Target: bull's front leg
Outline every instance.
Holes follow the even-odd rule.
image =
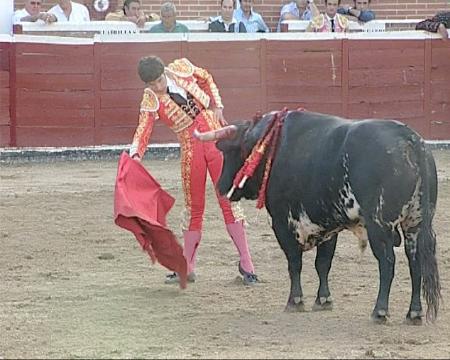
[[[315,302],[313,306],[313,311],[324,310],[332,310],[333,304],[331,295],[329,290],[328,281],[328,277],[335,251],[336,247],[337,238],[337,234],[330,239],[320,244],[317,248],[317,252],[315,262],[315,267],[320,280],[317,296]]]
[[[288,269],[291,283],[289,296],[287,304],[285,308],[285,312],[303,312],[305,309],[301,284],[302,256],[302,251],[298,242],[293,232],[289,230],[287,219],[287,217],[277,216],[277,219],[273,219],[272,227],[274,231],[281,248],[284,252],[288,262]]]

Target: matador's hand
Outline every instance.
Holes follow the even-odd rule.
[[[217,108],[217,107],[213,109],[213,111],[214,115],[218,121],[219,121],[222,126],[227,126],[228,124],[228,123],[225,119],[223,115],[223,109],[221,108]]]
[[[137,153],[133,155],[132,158],[132,159],[138,161],[136,162],[141,162],[141,158],[140,157]]]

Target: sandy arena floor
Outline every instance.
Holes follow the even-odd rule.
[[[378,289],[378,271],[376,261],[369,248],[360,264],[356,237],[348,233],[341,234],[330,277],[334,306],[333,312],[311,312],[288,314],[283,312],[289,289],[287,262],[273,235],[265,210],[257,212],[254,202],[243,202],[249,224],[249,242],[261,283],[253,287],[243,287],[237,271],[238,255],[226,233],[213,192],[209,187],[204,235],[199,251],[197,283],[189,285],[186,291],[163,283],[166,270],[158,264],[153,265],[130,233],[114,225],[113,218],[113,194],[117,161],[78,161],[0,165],[0,233],[1,249],[0,272],[0,358],[311,358],[449,358],[450,351],[450,151],[435,151],[439,172],[439,202],[434,224],[438,239],[438,255],[444,300],[436,324],[419,327],[408,326],[403,323],[409,304],[411,286],[404,247],[397,249],[397,264],[390,304],[391,319],[387,325],[375,325],[369,319]],[[177,200],[169,218],[170,227],[178,236],[182,233],[179,225],[182,202],[178,160],[148,160],[143,163],[158,180]],[[312,306],[318,284],[313,251],[304,255],[303,286],[308,308]]]

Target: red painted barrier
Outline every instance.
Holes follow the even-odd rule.
[[[11,125],[10,110],[10,55],[11,43],[0,43],[0,146],[4,147],[11,144],[11,138],[10,134],[11,130],[10,125]]]
[[[142,55],[157,54],[167,62],[178,57],[188,57],[193,62],[208,69],[213,75],[221,91],[225,108],[225,115],[229,122],[250,118],[257,111],[303,107],[310,110],[357,118],[387,118],[400,120],[411,126],[428,139],[450,139],[450,45],[438,39],[369,39],[344,39],[308,40],[307,41],[262,39],[239,41],[210,41],[207,46],[201,41],[139,42],[98,42],[74,45],[24,42],[0,43],[0,146],[74,146],[130,143],[136,125],[143,84],[139,80],[136,70],[138,60]],[[152,143],[176,142],[176,137],[163,124],[157,124],[152,137]]]

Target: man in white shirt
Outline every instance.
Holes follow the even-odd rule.
[[[245,27],[247,32],[253,32],[251,33],[260,32],[268,32],[270,31],[268,27],[265,23],[261,15],[253,10],[253,0],[239,0],[240,6],[234,12],[234,17],[238,23],[242,22]]]
[[[21,22],[28,22],[49,23],[54,22],[57,20],[54,15],[46,12],[41,12],[42,0],[25,0],[25,8],[16,10],[13,17],[13,24],[17,24]]]
[[[285,20],[306,20],[311,21],[316,15],[317,17],[320,13],[317,7],[314,3],[314,0],[294,0],[289,3],[284,5],[281,9],[280,14],[280,18],[278,23],[277,30],[279,33],[281,30],[281,22]]]
[[[58,22],[67,22],[76,23],[89,22],[90,18],[88,9],[84,5],[74,2],[70,0],[58,0],[58,4],[52,7],[48,12],[56,16]]]

